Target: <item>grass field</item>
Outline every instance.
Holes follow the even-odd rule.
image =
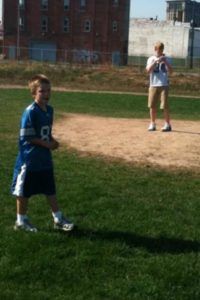
[[[4,86],[10,83],[18,85],[26,85],[28,79],[38,73],[46,74],[50,79],[54,87],[64,87],[68,89],[91,90],[101,91],[140,92],[144,93],[148,91],[149,81],[149,77],[145,69],[146,61],[143,66],[123,66],[119,67],[107,65],[87,65],[79,66],[81,65],[55,64],[32,62],[33,63],[22,61],[18,62],[2,61],[0,63],[0,85]],[[200,93],[199,74],[199,69],[190,69],[186,70],[174,68],[174,72],[170,76],[170,94],[187,95],[191,96],[191,95],[199,97]]]
[[[199,174],[191,171],[178,170],[172,172],[150,167],[138,167],[104,159],[100,157],[80,157],[76,152],[60,150],[54,153],[55,170],[59,202],[63,210],[77,225],[77,229],[71,234],[63,234],[53,231],[50,211],[43,196],[37,196],[30,200],[29,213],[31,220],[41,230],[36,234],[31,234],[12,231],[15,218],[15,202],[9,191],[13,168],[17,150],[17,139],[19,127],[19,121],[22,111],[30,102],[29,92],[25,90],[1,90],[0,99],[1,108],[0,129],[0,197],[2,210],[0,232],[0,299],[12,299],[17,300],[30,299],[81,300],[85,299],[94,300],[200,300],[200,187]],[[146,98],[142,96],[76,93],[62,93],[54,92],[52,102],[58,119],[63,111],[118,117],[135,118],[145,118],[149,115],[146,106]],[[171,102],[172,118],[187,120],[199,120],[200,101],[196,99],[187,99],[173,98]]]

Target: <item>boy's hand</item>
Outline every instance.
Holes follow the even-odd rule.
[[[57,142],[55,139],[52,139],[49,143],[49,149],[54,150],[58,148],[59,146],[58,140]]]
[[[166,57],[164,55],[162,56],[161,56],[155,60],[155,63],[165,62],[166,61]]]
[[[166,62],[166,57],[164,56],[161,57],[161,62],[165,62],[164,63]]]
[[[49,141],[46,141],[38,138],[34,138],[34,139],[29,140],[29,142],[35,145],[36,145],[47,148],[51,150],[54,150],[58,148],[59,146],[59,145],[58,141],[53,138]]]

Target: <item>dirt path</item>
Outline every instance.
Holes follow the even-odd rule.
[[[147,128],[149,120],[141,119],[105,118],[79,114],[63,114],[63,118],[56,123],[54,127],[54,133],[61,142],[69,147],[76,149],[82,153],[87,153],[97,155],[103,155],[112,158],[122,159],[132,163],[136,163],[150,165],[158,165],[162,167],[189,168],[200,170],[200,121],[173,121],[173,131],[169,133],[164,133],[159,130],[163,124],[163,120],[158,120],[157,124],[158,130],[155,132],[148,132]]]

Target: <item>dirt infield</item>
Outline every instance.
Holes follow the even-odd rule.
[[[79,114],[63,114],[63,118],[56,122],[54,126],[54,134],[60,141],[63,145],[75,149],[84,154],[102,155],[108,157],[122,159],[131,163],[150,165],[158,165],[162,167],[173,168],[186,168],[200,170],[200,121],[172,121],[173,131],[168,133],[164,133],[159,130],[163,124],[162,120],[157,120],[157,131],[151,132],[147,131],[149,120],[143,119],[133,119],[113,118],[101,117]]]

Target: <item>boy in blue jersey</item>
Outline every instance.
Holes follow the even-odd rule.
[[[51,208],[54,221],[54,228],[66,231],[71,231],[75,225],[65,218],[59,209],[56,196],[56,190],[54,178],[53,165],[51,151],[58,148],[59,144],[52,135],[53,113],[53,108],[48,105],[51,91],[51,85],[49,79],[45,76],[40,74],[35,76],[30,80],[29,85],[34,101],[31,105],[26,108],[21,119],[19,141],[19,152],[16,161],[13,178],[12,187],[12,194],[16,196],[17,214],[17,219],[14,228],[16,230],[21,230],[37,232],[37,228],[30,223],[27,215],[28,201],[31,196],[37,194],[44,194],[46,196]]]

